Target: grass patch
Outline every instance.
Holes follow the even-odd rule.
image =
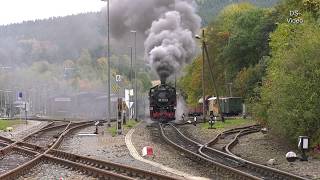
[[[126,120],[126,125],[123,125],[123,128],[126,129],[130,129],[134,127],[138,124],[138,122],[132,119],[127,121]],[[113,137],[117,135],[117,124],[115,123],[113,124],[112,125],[112,126],[107,128],[107,130],[112,136]]]
[[[136,121],[132,119],[128,120],[130,121],[126,121],[126,125],[124,125],[124,127],[130,129],[134,127],[138,124],[138,121]]]
[[[10,127],[14,125],[24,123],[24,121],[18,120],[0,120],[0,130],[4,130],[8,127]]]
[[[107,129],[107,130],[111,135],[113,137],[117,135],[117,130],[116,126],[112,126],[108,128]]]
[[[253,120],[240,118],[238,119],[226,119],[224,123],[220,121],[218,121],[212,126],[215,128],[219,129],[224,128],[228,128],[240,126],[251,124],[252,124]],[[206,123],[201,124],[201,127],[206,129],[210,127],[210,125],[207,121]]]

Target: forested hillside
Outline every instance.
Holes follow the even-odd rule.
[[[51,18],[43,20],[29,21],[17,24],[13,24],[5,26],[0,26],[0,67],[10,67],[10,69],[3,69],[0,73],[0,88],[7,89],[14,84],[21,84],[17,88],[28,89],[40,83],[45,85],[50,89],[59,89],[59,87],[65,87],[60,91],[67,92],[74,90],[79,91],[104,90],[106,86],[107,63],[106,54],[106,15],[100,12]],[[112,39],[111,56],[110,60],[112,75],[120,74],[124,76],[124,85],[128,84],[130,64],[130,50],[126,42],[116,42]],[[142,62],[143,58],[138,55],[138,64],[141,68],[137,75],[139,79],[139,86],[143,91],[147,90],[151,83],[148,74],[149,68]],[[122,48],[116,48],[121,43]]]
[[[216,96],[214,88],[218,91],[221,96],[231,96],[230,91],[235,96],[243,97],[249,106],[250,114],[261,123],[267,125],[276,136],[296,143],[297,136],[304,135],[311,137],[313,147],[320,143],[320,122],[319,118],[320,70],[319,55],[320,43],[320,1],[308,0],[299,1],[291,0],[284,0],[273,8],[262,8],[246,3],[239,3],[228,5],[220,11],[216,19],[212,21],[205,27],[206,41],[208,45],[209,56],[217,86],[213,87],[207,61],[204,67],[206,89],[204,94]],[[198,105],[198,99],[202,97],[201,79],[202,67],[202,56],[200,55],[185,70],[185,76],[180,79],[179,86],[189,105]],[[295,15],[289,13],[294,11],[300,12]]]
[[[233,3],[249,2],[259,7],[269,7],[274,5],[280,0],[196,0],[199,7],[199,15],[202,17],[203,25],[207,25],[209,22],[213,20],[214,16],[216,16],[219,12],[221,10],[226,6]]]
[[[49,62],[61,63],[66,59],[75,59],[79,57],[82,49],[88,49],[99,54],[95,54],[99,56],[101,52],[95,52],[104,45],[105,29],[100,13],[87,13],[72,16],[51,18],[49,19],[24,22],[19,24],[14,24],[6,26],[0,26],[0,58],[2,63],[7,64],[30,64],[35,61],[45,60]]]
[[[94,57],[99,57],[103,55],[103,48],[105,47],[106,27],[105,15],[99,12],[100,13],[88,13],[63,17],[58,17],[42,20],[31,21],[5,26],[0,26],[0,59],[4,64],[15,63],[30,65],[34,61],[46,60],[46,61],[54,63],[60,63],[67,59],[76,59],[80,56],[82,49],[88,49]],[[237,0],[196,0],[199,7],[199,14],[203,20],[203,24],[207,24],[222,9],[228,4],[241,1]],[[277,0],[265,0],[263,1],[251,0],[249,1],[259,6],[270,6],[276,3]],[[119,51],[119,47],[115,46],[112,51]],[[125,52],[129,50],[121,50]]]

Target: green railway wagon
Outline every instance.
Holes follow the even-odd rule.
[[[241,97],[224,97],[220,99],[221,105],[221,110],[224,115],[238,115],[242,113],[242,107],[243,101]]]

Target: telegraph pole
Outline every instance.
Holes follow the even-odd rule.
[[[202,56],[203,60],[202,73],[202,79],[203,97],[203,112],[205,109],[204,104],[205,100],[204,89],[204,66],[205,54],[206,56],[209,67],[209,70],[212,82],[213,82],[214,88],[215,93],[217,97],[218,109],[220,115],[222,119],[222,122],[224,122],[224,118],[221,109],[217,87],[213,73],[213,67],[211,65],[207,48],[205,40],[205,33],[204,28],[202,32]],[[198,39],[201,39],[201,37],[198,35],[196,35],[197,40]],[[205,112],[204,114],[204,122],[205,120]]]
[[[203,121],[206,122],[206,118],[205,105],[205,89],[204,76],[205,60],[205,31],[203,28],[202,33],[202,88],[203,104],[202,108],[203,114]]]
[[[130,75],[129,73],[130,82],[129,97],[129,118],[133,118],[132,115],[132,110],[130,105],[132,100],[131,97],[131,91],[133,88],[132,75],[133,77],[132,72],[132,65],[133,53],[133,49],[131,45],[130,48]]]
[[[111,109],[111,101],[110,84],[110,51],[110,16],[109,12],[110,6],[109,0],[100,0],[103,1],[107,1],[107,44],[108,48],[107,53],[107,119],[108,123],[107,126],[110,127],[111,125],[111,119],[110,115]]]
[[[214,90],[217,97],[218,109],[219,113],[221,117],[222,122],[225,122],[223,114],[221,109],[221,105],[220,103],[218,91],[217,86],[215,80],[215,78],[213,74],[213,69],[211,68],[213,68],[210,62],[209,57],[208,51],[205,41],[203,41],[204,48],[206,55],[209,67],[211,78],[214,86]]]
[[[107,0],[107,16],[108,26],[107,33],[108,49],[108,58],[107,62],[108,68],[107,67],[108,79],[107,87],[108,91],[107,89],[108,95],[108,106],[107,115],[108,125],[110,128],[111,124],[111,119],[110,115],[111,109],[111,101],[110,84],[110,72],[111,74],[110,69],[110,15],[109,13],[110,9],[109,0]]]
[[[135,121],[139,120],[138,119],[138,115],[137,117],[138,112],[137,105],[137,97],[138,93],[137,88],[137,66],[136,45],[136,31],[134,30],[132,30],[131,33],[134,33],[134,74],[135,84],[134,93],[135,99],[134,106],[135,104],[134,108],[135,107],[134,109]]]

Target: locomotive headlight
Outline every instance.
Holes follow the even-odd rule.
[[[153,110],[153,107],[149,107],[150,110]]]

